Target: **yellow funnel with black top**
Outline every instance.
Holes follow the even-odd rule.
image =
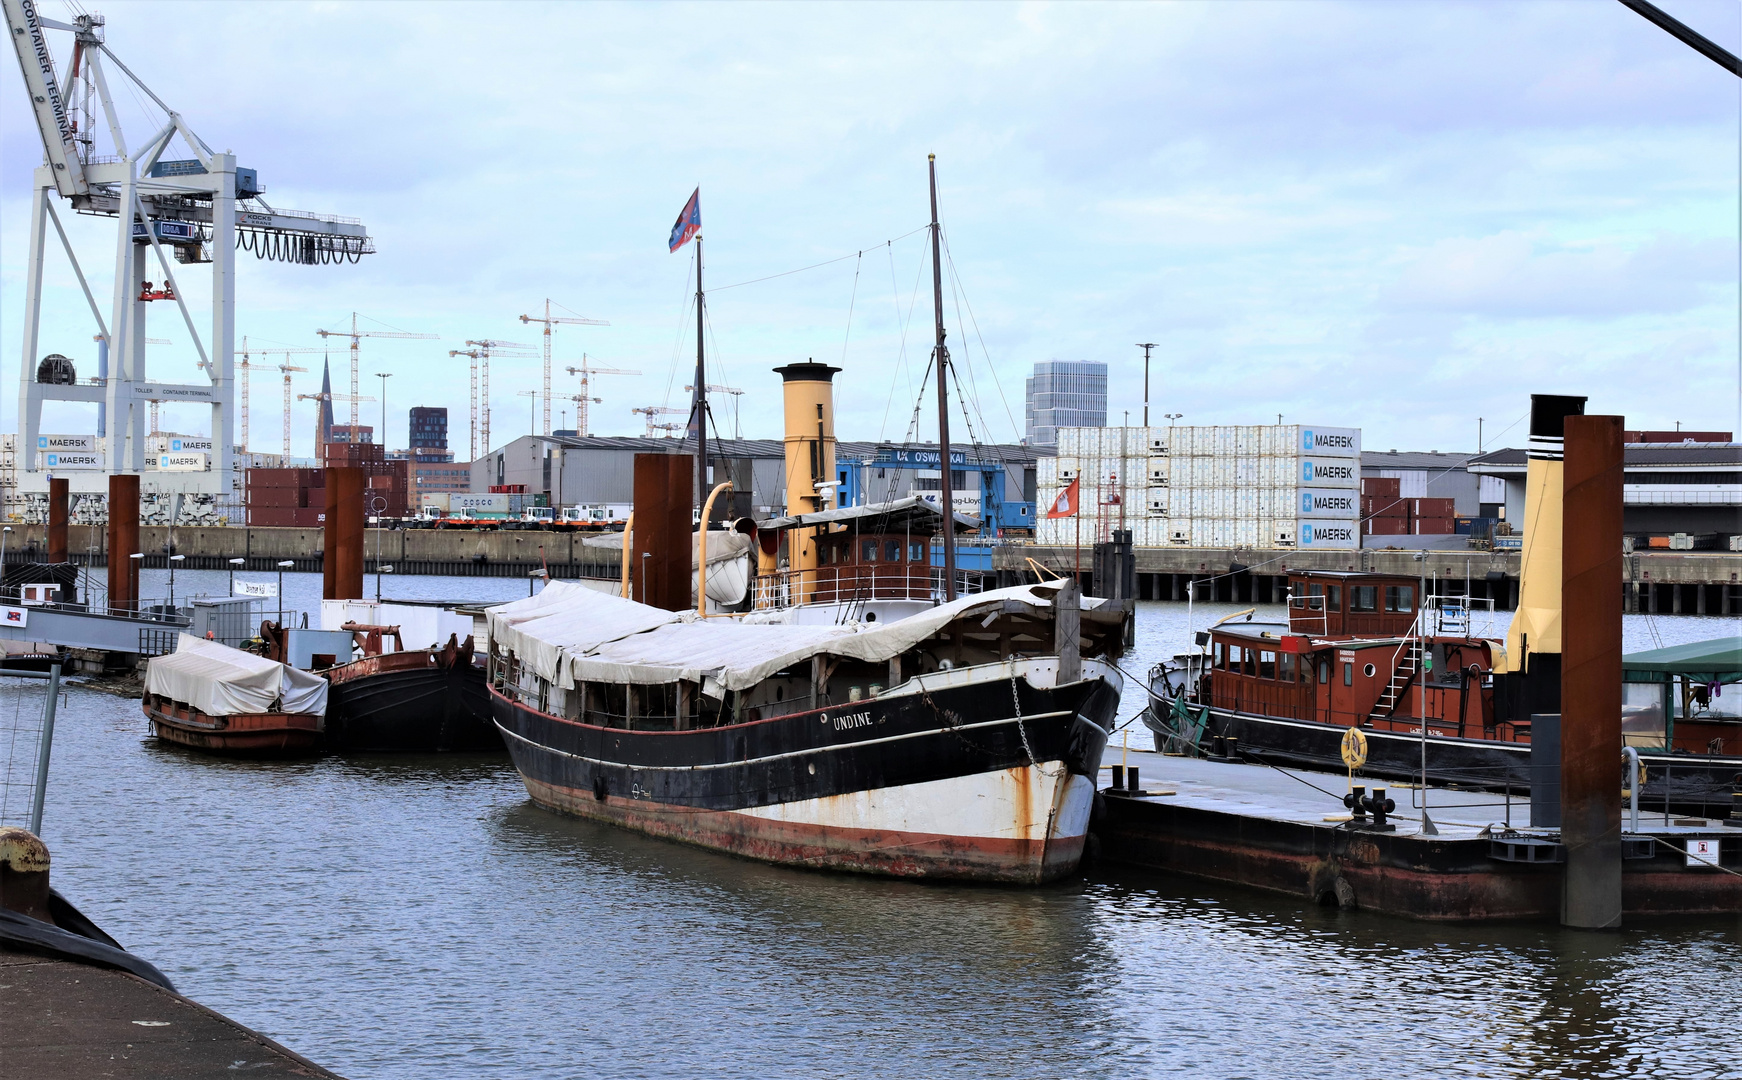
[[[785,432],[784,441],[787,516],[818,512],[832,506],[835,476],[835,437],[832,377],[840,368],[810,360],[773,369],[783,378]],[[801,529],[788,532],[788,569],[795,572],[796,603],[808,602],[815,589],[815,572],[818,562],[815,529]]]
[[[1527,670],[1529,654],[1552,654],[1558,657],[1562,650],[1563,428],[1566,417],[1584,415],[1585,396],[1532,395],[1518,605],[1507,635],[1503,672],[1514,673]]]

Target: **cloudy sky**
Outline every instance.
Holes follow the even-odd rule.
[[[1040,359],[1097,359],[1112,365],[1112,422],[1142,414],[1142,341],[1155,341],[1151,414],[1184,413],[1184,423],[1309,422],[1363,427],[1369,448],[1475,449],[1479,416],[1490,438],[1519,446],[1530,391],[1590,394],[1592,411],[1625,413],[1631,426],[1733,429],[1738,423],[1738,188],[1742,83],[1615,2],[1241,2],[1142,4],[784,5],[105,3],[110,47],[212,145],[257,169],[273,206],[353,215],[366,221],[380,253],[342,269],[241,261],[238,329],[253,341],[308,348],[357,310],[370,326],[439,334],[441,341],[364,341],[362,377],[389,370],[389,443],[404,445],[407,405],[447,405],[459,454],[467,451],[466,338],[539,341],[516,317],[550,300],[611,326],[558,329],[559,397],[579,390],[559,368],[580,359],[643,373],[596,380],[595,433],[640,433],[636,405],[683,405],[694,353],[692,245],[670,255],[665,237],[692,188],[702,188],[712,379],[745,389],[738,416],[722,401],[718,422],[758,437],[779,434],[776,365],[807,357],[837,363],[842,437],[901,437],[931,340],[925,154],[936,153],[950,263],[945,312],[975,434],[987,441],[1021,434],[1023,377]],[[29,179],[41,150],[14,65],[0,76],[0,378],[16,379]],[[94,372],[91,319],[52,241],[43,344]],[[538,361],[495,361],[492,442],[526,432]],[[153,376],[192,382],[194,354],[173,307],[152,310]],[[1742,48],[1742,9],[1732,0],[1659,0],[1668,10],[1731,50]],[[114,224],[77,218],[70,227],[100,297],[110,295]],[[280,449],[279,385],[256,379],[251,449]],[[118,89],[133,140],[149,134],[141,97]],[[312,403],[298,403],[293,452],[311,453]],[[16,395],[0,394],[0,428],[15,430]],[[182,287],[198,302],[210,289],[187,267]],[[69,413],[48,430],[87,430],[90,421]]]

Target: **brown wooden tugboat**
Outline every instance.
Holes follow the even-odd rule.
[[[328,688],[325,680],[281,663],[183,633],[177,640],[177,651],[148,661],[142,705],[153,735],[170,742],[210,752],[243,756],[279,756],[313,752],[319,747],[324,727]]]

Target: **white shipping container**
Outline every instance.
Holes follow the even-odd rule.
[[[1338,457],[1359,459],[1361,447],[1361,429],[1308,426],[1303,425],[1299,428],[1300,436],[1297,446],[1299,452],[1318,457]]]
[[[1360,544],[1360,533],[1357,521],[1352,520],[1299,520],[1296,524],[1297,547],[1301,549],[1349,549],[1358,548]]]
[[[1346,487],[1358,490],[1361,477],[1359,460],[1347,458],[1326,458],[1302,456],[1296,459],[1295,477],[1300,485],[1324,488],[1339,488]]]
[[[1298,517],[1352,519],[1360,517],[1360,505],[1358,492],[1349,489],[1300,488],[1299,492]]]

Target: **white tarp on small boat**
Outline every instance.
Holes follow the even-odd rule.
[[[491,639],[498,651],[511,650],[527,668],[564,689],[582,681],[653,684],[681,681],[703,682],[710,691],[748,689],[781,670],[819,654],[871,662],[884,662],[909,650],[955,620],[1005,610],[1007,605],[1048,609],[1059,586],[1053,582],[1009,588],[971,595],[895,622],[870,627],[757,624],[725,619],[702,621],[588,590],[568,582],[553,582],[539,595],[490,609]],[[1101,601],[1085,597],[1084,607],[1098,606]]]
[[[219,643],[184,634],[178,636],[176,653],[150,658],[145,675],[145,691],[183,703],[211,717],[274,711],[325,716],[329,683],[322,677]]]

